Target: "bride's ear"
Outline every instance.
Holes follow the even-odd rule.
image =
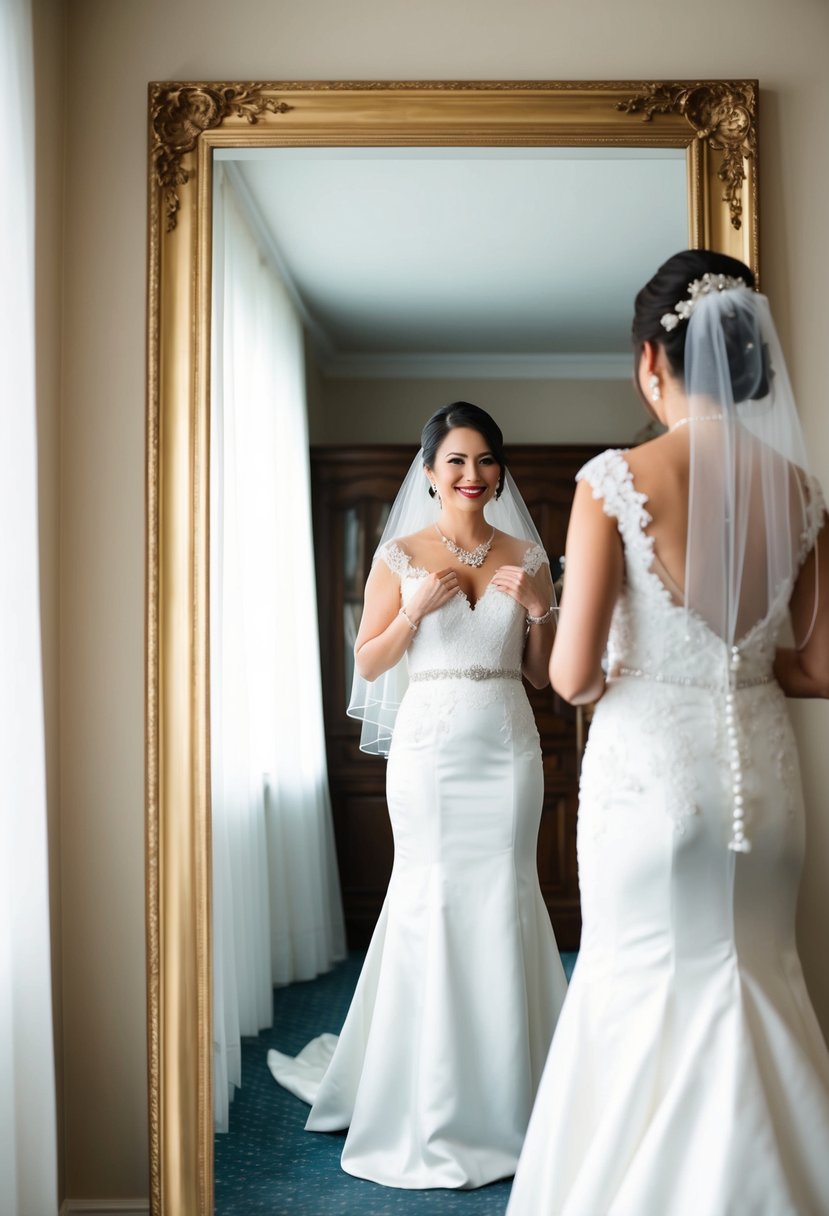
[[[436,486],[434,482],[433,474],[430,468],[424,464],[423,468],[428,484],[428,492],[431,497],[435,497],[437,493]]]
[[[656,372],[660,363],[660,353],[661,349],[658,344],[650,340],[644,340],[641,345],[638,367],[640,382],[647,379]]]
[[[659,344],[650,340],[643,340],[640,346],[638,358],[636,363],[635,386],[646,409],[657,421],[662,422],[661,415],[653,408],[652,401],[657,400],[653,396],[653,384],[662,380],[665,363],[664,351]]]

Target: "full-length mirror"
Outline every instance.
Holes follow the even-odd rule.
[[[303,1155],[301,1104],[270,1077],[268,1050],[295,1053],[308,1038],[339,1029],[383,901],[393,852],[384,791],[386,761],[359,752],[360,725],[345,716],[365,580],[396,489],[417,450],[421,425],[436,407],[458,398],[478,402],[501,424],[516,477],[557,574],[575,470],[598,447],[630,444],[646,421],[631,386],[630,311],[634,291],[661,260],[684,245],[711,243],[756,264],[753,90],[747,84],[556,86],[152,86],[148,606],[148,909],[153,1211],[212,1211],[215,1153],[216,1211],[242,1205],[239,1163],[256,1153],[258,1194]],[[537,865],[547,912],[566,955],[578,949],[579,923],[575,855],[578,725],[548,691],[531,696],[546,762]],[[315,1166],[336,1172],[341,1143],[331,1142]],[[722,129],[702,130],[716,104]]]

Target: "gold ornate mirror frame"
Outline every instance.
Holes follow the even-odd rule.
[[[146,613],[146,843],[151,1204],[154,1216],[206,1216],[213,1211],[209,718],[208,655],[208,483],[212,174],[214,148],[317,145],[507,145],[669,147],[686,149],[690,246],[709,246],[736,255],[758,270],[757,82],[532,82],[152,83],[149,88],[149,229]]]

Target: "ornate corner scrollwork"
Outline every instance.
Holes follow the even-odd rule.
[[[732,226],[739,230],[742,225],[742,189],[746,176],[744,161],[756,157],[757,143],[756,123],[757,101],[755,85],[751,82],[705,82],[687,85],[654,83],[648,86],[648,91],[618,103],[616,108],[623,112],[642,115],[644,121],[651,121],[655,113],[678,112],[690,122],[698,139],[707,141],[712,150],[722,153],[723,159],[717,175],[725,187],[723,199],[729,206]]]
[[[264,95],[263,91],[266,86],[260,83],[226,85],[219,88],[199,84],[155,86],[151,99],[152,163],[157,183],[164,192],[167,233],[176,227],[176,216],[180,206],[178,188],[188,182],[190,174],[181,164],[184,155],[193,150],[204,131],[220,126],[227,116],[235,115],[254,125],[265,111],[281,115],[294,108],[285,102]]]

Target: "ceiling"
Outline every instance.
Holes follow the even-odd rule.
[[[647,149],[449,148],[236,149],[222,157],[252,221],[290,288],[325,371],[333,375],[410,374],[444,374],[453,367],[510,368],[519,374],[630,376],[630,313],[635,292],[663,259],[687,244],[686,165],[683,150]]]

